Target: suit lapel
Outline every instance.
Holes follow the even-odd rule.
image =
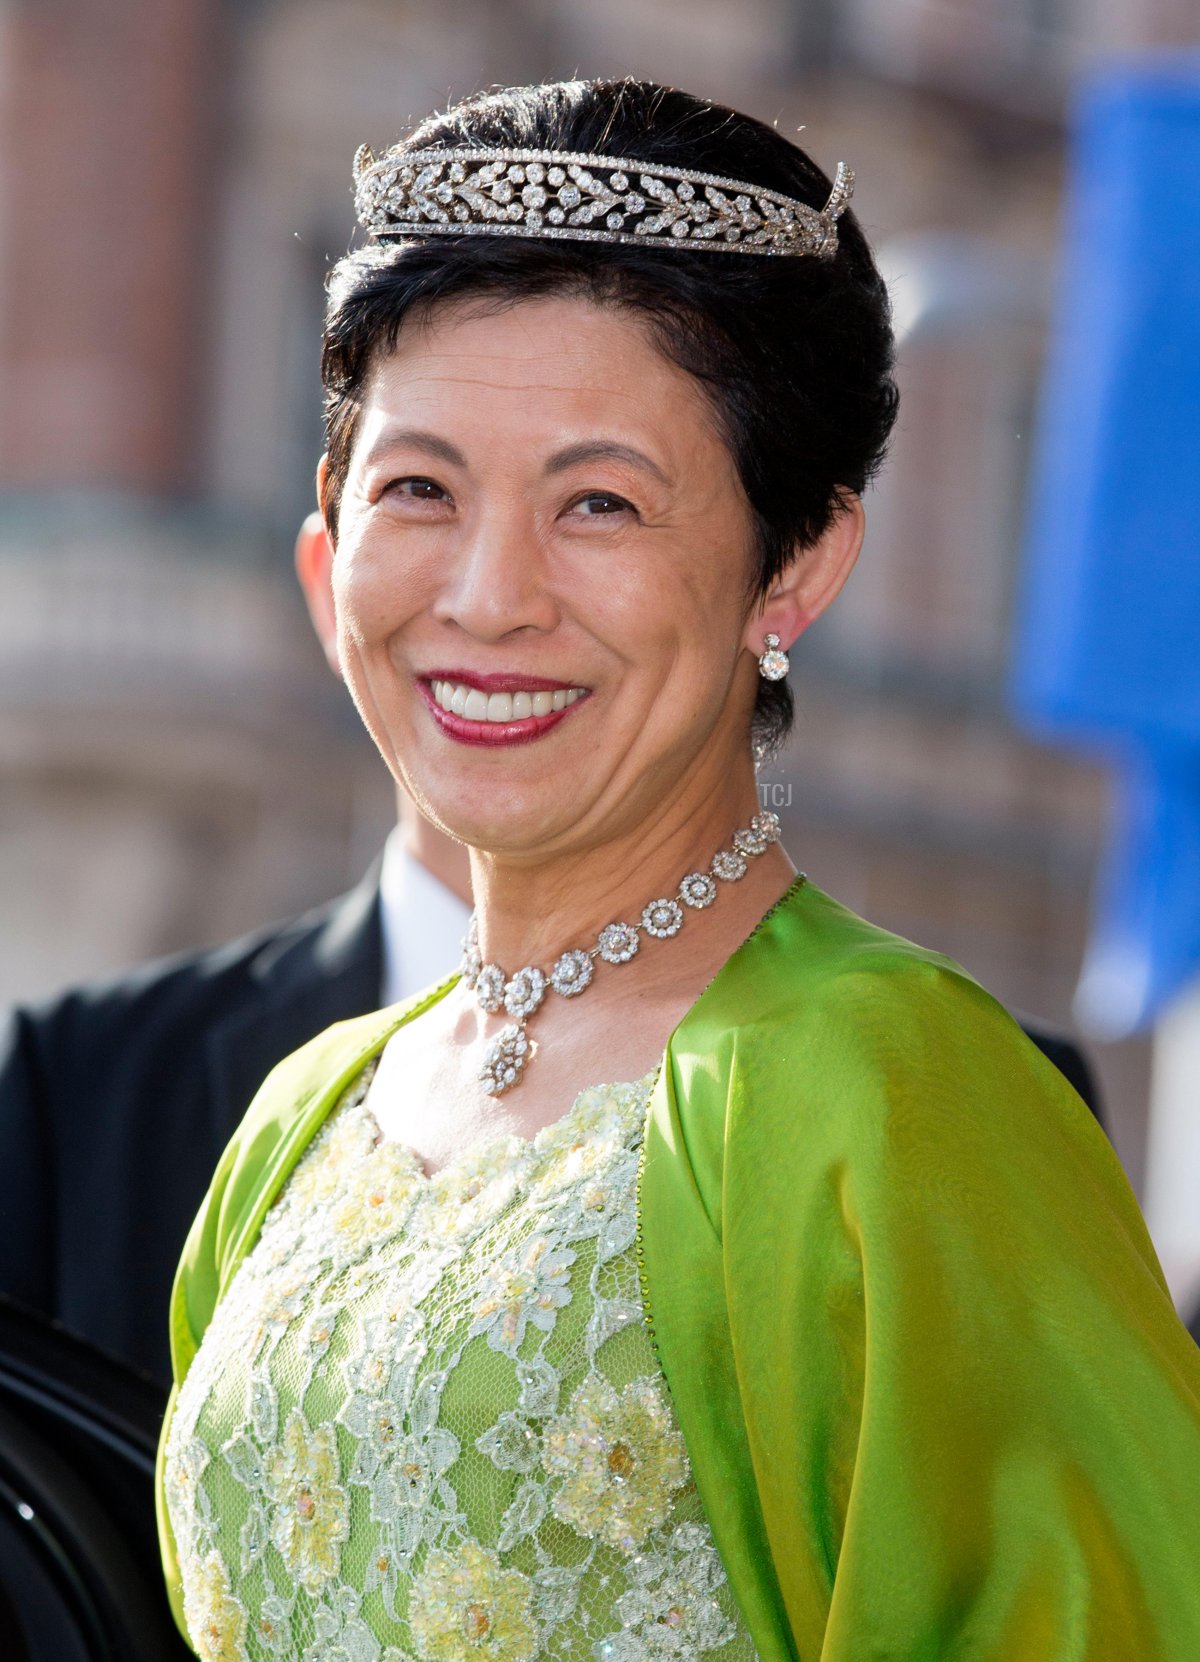
[[[381,1000],[382,956],[378,861],[359,886],[312,917],[311,923],[294,925],[265,943],[250,965],[250,989],[237,1008],[210,1030],[206,1044],[210,1102],[218,1153],[241,1120],[256,1090],[276,1063],[333,1024],[378,1009]]]

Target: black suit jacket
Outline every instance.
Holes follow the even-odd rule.
[[[261,1082],[279,1060],[336,1021],[372,1010],[381,1002],[382,941],[377,866],[355,891],[296,919],[219,948],[152,964],[110,983],[79,988],[39,1007],[12,1012],[0,1043],[0,1292],[61,1322],[96,1345],[165,1383],[170,1379],[166,1326],[167,1300],[182,1244],[222,1151]]]
[[[14,1011],[0,1046],[0,1292],[68,1327],[111,1354],[165,1383],[170,1379],[166,1326],[169,1292],[183,1243],[218,1160],[262,1080],[278,1061],[334,1022],[374,1009],[381,1002],[382,940],[377,865],[355,891],[304,916],[217,949],[152,964],[110,983],[77,989],[37,1008]],[[1095,1093],[1083,1057],[1069,1040],[1045,1034],[1022,1023],[1098,1115]]]

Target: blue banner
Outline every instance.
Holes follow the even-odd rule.
[[[1109,68],[1090,79],[1077,102],[1062,268],[1035,452],[1022,601],[1015,642],[1012,690],[1017,717],[1038,733],[1108,750],[1117,758],[1117,808],[1079,1000],[1080,1014],[1093,1029],[1115,1036],[1142,1027],[1200,968],[1200,52]]]

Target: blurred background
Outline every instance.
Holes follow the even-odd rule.
[[[360,877],[393,819],[390,782],[312,638],[290,567],[321,444],[317,355],[324,273],[353,238],[350,160],[361,141],[384,147],[429,110],[487,84],[626,72],[681,84],[796,132],[828,170],[843,158],[859,173],[855,206],[893,284],[900,348],[901,414],[890,463],[868,502],[868,545],[850,590],[795,654],[796,740],[763,778],[764,799],[786,819],[790,853],[823,887],[873,920],[954,955],[1008,1005],[1069,1029],[1109,791],[1099,764],[1021,735],[1008,715],[1006,692],[1033,423],[1054,289],[1069,91],[1077,75],[1111,55],[1194,43],[1200,32],[1192,0],[348,0],[0,0],[0,1005],[157,955],[225,939],[337,893]],[[1174,1235],[1149,1173],[1156,1036],[1091,1045],[1113,1138],[1180,1295],[1200,1267],[1199,1220]]]

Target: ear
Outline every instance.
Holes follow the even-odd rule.
[[[758,657],[764,649],[764,638],[767,633],[777,634],[784,651],[836,600],[860,553],[865,527],[865,514],[858,494],[844,490],[841,494],[841,505],[829,526],[815,543],[794,555],[755,609],[747,625],[743,644]]]
[[[341,671],[337,650],[337,628],[332,583],[333,548],[321,513],[313,512],[306,517],[296,538],[294,557],[296,573],[303,591],[312,623],[331,669],[340,677]]]

